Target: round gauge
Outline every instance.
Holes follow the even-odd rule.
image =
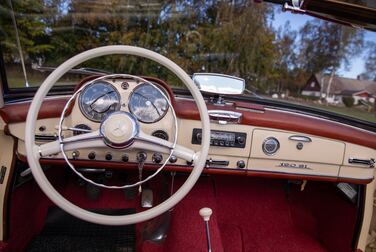
[[[120,109],[120,96],[116,89],[109,83],[104,81],[99,81],[91,84],[87,86],[83,89],[79,98],[79,106],[82,112],[88,119],[96,122],[100,122],[106,115],[112,112]]]
[[[143,83],[136,87],[133,91],[130,97],[129,104],[129,109],[131,113],[135,115],[138,120],[145,123],[153,123],[158,121],[164,117],[168,110],[169,105],[167,101],[163,95],[162,96],[162,91],[155,87],[146,83]]]

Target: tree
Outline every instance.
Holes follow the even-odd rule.
[[[309,21],[303,26],[299,32],[300,38],[300,45],[298,59],[298,66],[306,71],[310,74],[328,70],[332,71],[339,68],[343,63],[345,67],[348,67],[350,59],[355,55],[359,54],[361,51],[363,43],[363,32],[352,28],[337,24],[321,20],[316,19],[312,21]]]
[[[365,58],[365,73],[361,74],[367,79],[376,81],[376,43],[371,41],[367,43],[368,53],[366,57]]]
[[[0,6],[0,25],[1,29],[0,34],[0,39],[3,51],[4,59],[6,63],[16,63],[20,61],[20,56],[18,50],[16,40],[17,42],[15,26],[12,19],[12,13],[14,13],[19,37],[25,60],[30,61],[37,61],[44,60],[45,55],[53,50],[54,48],[49,42],[49,37],[47,33],[46,25],[40,15],[43,9],[44,4],[44,0],[37,0],[35,1],[12,1],[14,12],[13,12],[9,1],[3,1],[7,3]],[[27,15],[23,15],[20,13],[27,13]]]

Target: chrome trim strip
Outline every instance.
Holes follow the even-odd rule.
[[[288,138],[288,139],[293,141],[304,142],[312,142],[312,139],[310,137],[299,135],[293,135]]]
[[[242,113],[237,112],[233,111],[221,110],[208,110],[208,112],[210,120],[217,121],[223,121],[233,123],[239,123],[242,116]]]

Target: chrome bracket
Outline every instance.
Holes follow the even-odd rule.
[[[290,11],[296,13],[305,13],[306,11],[302,9],[301,8],[304,2],[304,0],[292,0],[292,5],[290,5],[286,2],[283,7],[283,11]]]
[[[218,122],[220,124],[235,123],[239,123],[242,116],[242,113],[232,111],[220,110],[209,110],[208,112],[210,120]]]

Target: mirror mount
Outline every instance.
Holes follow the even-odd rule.
[[[220,106],[224,106],[225,105],[225,101],[223,97],[220,95],[213,95],[215,96],[211,96],[209,99],[209,102],[214,105]]]

